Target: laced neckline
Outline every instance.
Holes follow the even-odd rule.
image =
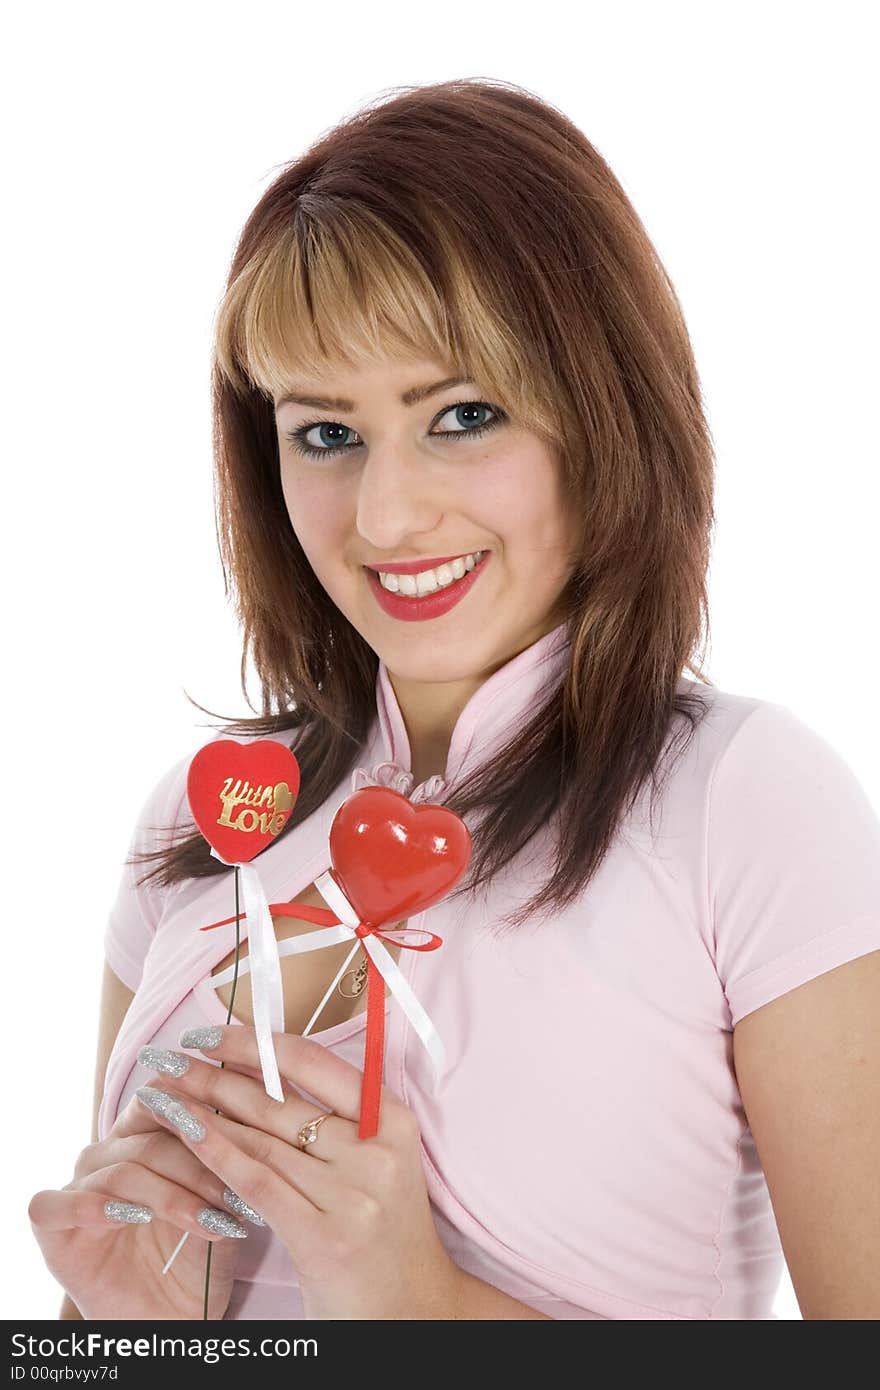
[[[449,785],[443,775],[435,774],[415,786],[412,773],[393,761],[387,760],[375,765],[371,771],[359,765],[352,774],[352,794],[367,786],[375,785],[387,787],[398,792],[415,804],[441,801]]]

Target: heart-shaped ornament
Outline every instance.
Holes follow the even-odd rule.
[[[227,863],[248,863],[276,839],[283,828],[296,801],[300,785],[300,767],[292,751],[273,738],[246,743],[230,740],[216,740],[199,749],[190,762],[187,778],[187,794],[192,815],[203,836]]]
[[[385,787],[368,786],[347,797],[337,812],[330,827],[329,844],[333,875],[362,923],[376,927],[403,920],[441,900],[465,874],[473,850],[470,832],[460,817],[443,806],[414,804],[402,794]]]

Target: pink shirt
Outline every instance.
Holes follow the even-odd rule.
[[[784,1262],[768,1192],[735,1079],[732,1030],[744,1014],[846,961],[880,948],[880,819],[852,770],[833,746],[783,705],[680,679],[680,690],[698,690],[711,707],[675,766],[649,825],[647,788],[625,820],[591,885],[568,910],[498,936],[491,926],[543,884],[553,847],[548,832],[536,838],[483,893],[436,905],[408,921],[444,938],[436,952],[401,951],[399,965],[445,1042],[447,1070],[435,1091],[428,1056],[397,1003],[388,1001],[384,1081],[414,1112],[420,1125],[426,1184],[440,1238],[460,1266],[557,1319],[769,1319]],[[181,1027],[227,1017],[207,976],[235,944],[234,923],[206,934],[197,929],[234,911],[230,875],[161,887],[133,885],[139,870],[125,867],[104,938],[109,965],[136,994],[109,1060],[98,1126],[101,1139],[147,1072],[135,1060],[144,1043],[175,1048]],[[563,623],[498,670],[472,696],[455,725],[444,777],[456,781],[500,746],[567,667],[568,631]],[[227,1318],[300,1317],[295,1270],[283,1245],[268,1229],[248,1227]],[[290,900],[329,867],[328,838],[332,818],[353,787],[348,776],[316,812],[254,860],[270,903]],[[411,765],[407,731],[383,662],[376,682],[376,714],[359,766]],[[154,848],[151,827],[189,816],[184,779],[195,748],[161,777],[138,817],[131,847]],[[311,1034],[362,1070],[365,1017]]]

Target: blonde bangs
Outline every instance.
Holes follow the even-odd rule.
[[[485,292],[473,281],[469,258],[446,228],[435,227],[436,241],[441,245],[451,303],[443,303],[432,279],[407,245],[369,210],[334,207],[331,215],[309,216],[303,231],[292,224],[253,257],[229,286],[217,314],[214,338],[215,364],[237,390],[259,389],[270,401],[283,394],[295,380],[329,377],[338,366],[354,368],[381,360],[432,359],[477,382],[525,426],[556,442],[561,437],[549,385],[543,399],[535,392],[535,370],[529,368],[510,328],[488,307]]]

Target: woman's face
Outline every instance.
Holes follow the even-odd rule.
[[[325,398],[316,404],[280,397],[275,403],[282,487],[293,529],[317,577],[333,602],[381,659],[403,681],[440,683],[479,681],[556,626],[555,604],[574,566],[575,518],[565,512],[556,460],[542,439],[509,420],[474,381],[436,386],[455,374],[446,364],[428,360],[394,359],[295,382],[289,396]],[[422,598],[397,594],[395,615],[382,608],[368,568],[416,561],[421,572],[445,557],[465,557],[478,551],[485,553],[474,580],[462,579],[462,597],[444,612],[431,616]],[[313,457],[297,452],[297,443],[314,448]],[[431,578],[415,582],[418,589],[435,586]],[[456,577],[459,565],[436,577]]]

